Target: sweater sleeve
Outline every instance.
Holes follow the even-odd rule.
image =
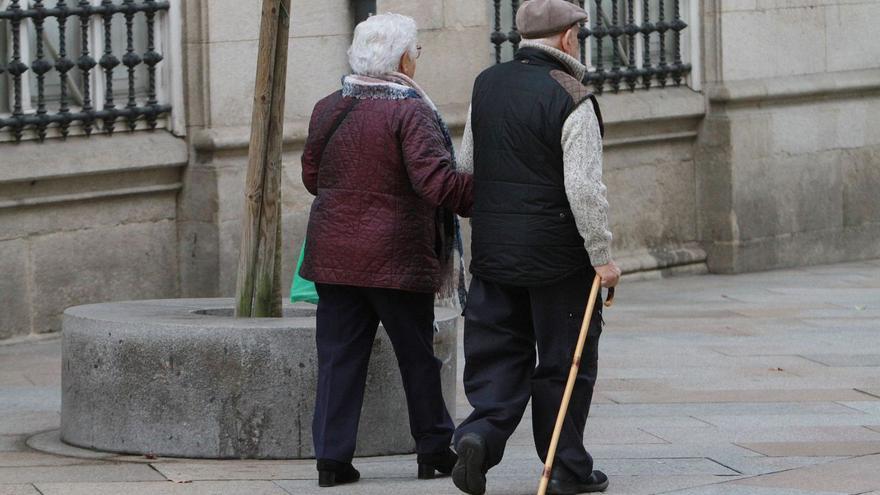
[[[585,242],[585,246],[593,266],[608,264],[612,260],[610,248],[612,237],[609,227],[606,187],[603,182],[602,141],[598,120],[592,104],[587,101],[580,105],[570,115],[563,126],[562,145],[564,156],[564,180],[566,192],[577,227]]]
[[[474,166],[474,147],[472,125],[471,117],[472,107],[469,107],[461,145],[458,158],[457,160],[458,170],[468,173],[473,174]]]

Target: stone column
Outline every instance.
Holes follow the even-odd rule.
[[[704,4],[705,75],[710,111],[700,136],[698,183],[700,236],[709,254],[709,268],[717,272],[739,272],[880,256],[880,202],[871,199],[880,188],[880,121],[880,43],[866,43],[864,37],[875,29],[871,20],[880,15],[880,5],[875,2],[816,2],[801,0],[780,3],[767,0],[733,1],[711,0]]]

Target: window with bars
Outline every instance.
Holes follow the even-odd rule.
[[[131,130],[165,127],[171,108],[169,69],[162,50],[168,42],[168,18],[172,2],[156,0],[0,0],[0,141],[67,136],[73,134],[112,133],[120,128]]]
[[[376,14],[377,10],[377,4],[376,0],[352,0],[355,25],[365,20],[370,16]]]
[[[581,60],[589,67],[584,82],[600,95],[606,89],[617,93],[621,88],[631,90],[682,84],[691,73],[692,67],[688,60],[693,52],[691,30],[685,21],[698,0],[576,0],[577,4],[589,11],[589,24],[581,26],[579,37],[581,41]],[[521,2],[517,0],[493,0],[494,28],[490,38],[496,63],[511,60],[521,40],[515,24],[516,12]]]

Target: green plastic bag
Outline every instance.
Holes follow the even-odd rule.
[[[304,257],[306,244],[304,241],[303,244],[292,283],[290,298],[292,303],[301,302],[305,302],[313,304],[318,304],[318,294],[314,283],[301,277],[300,272]]]

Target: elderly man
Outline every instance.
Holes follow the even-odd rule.
[[[545,460],[592,281],[597,272],[606,288],[615,286],[621,273],[611,258],[606,193],[602,178],[602,123],[597,101],[581,83],[586,69],[579,61],[578,25],[587,19],[587,12],[564,0],[529,0],[520,7],[516,20],[524,40],[514,60],[485,70],[476,80],[461,153],[461,166],[474,172],[474,207],[472,215],[472,281],[465,317],[465,391],[474,411],[455,432],[455,443],[459,459],[453,471],[453,481],[460,490],[475,495],[484,494],[487,470],[501,461],[506,443],[521,419],[528,401],[532,401],[534,439],[539,458]],[[596,304],[585,352],[559,444],[548,493],[571,494],[601,491],[608,486],[608,477],[593,468],[593,460],[583,446],[583,435],[597,373],[597,345],[602,326],[601,304]]]

